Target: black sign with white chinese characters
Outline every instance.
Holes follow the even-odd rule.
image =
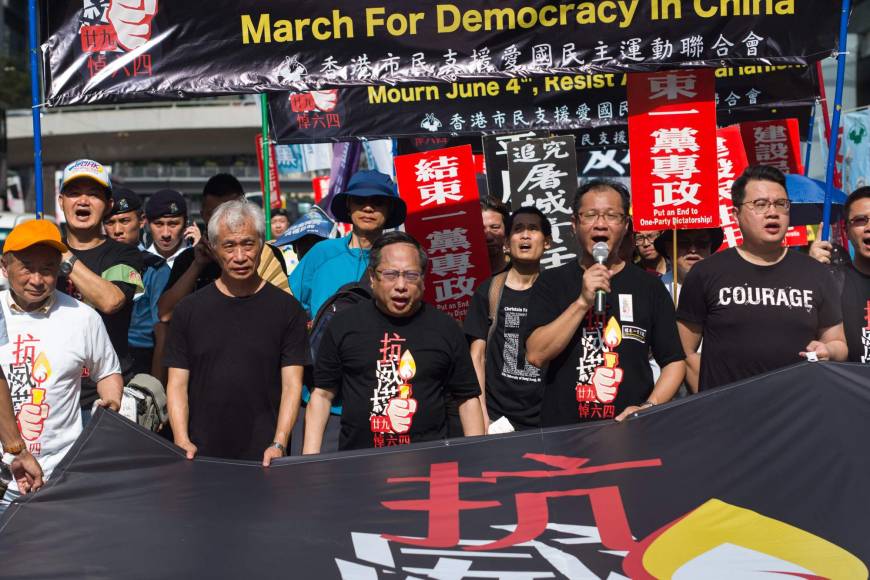
[[[411,5],[400,0],[371,1],[255,0],[184,2],[81,0],[51,0],[40,4],[47,34],[43,48],[46,99],[50,106],[103,102],[186,98],[205,95],[315,90],[356,85],[405,85],[409,83],[446,83],[550,75],[654,71],[690,66],[714,67],[753,64],[805,64],[829,56],[836,48],[840,4],[829,0],[621,0],[566,2],[531,0],[522,4],[469,0],[459,3],[425,0]]]
[[[549,136],[547,131],[530,130],[523,132],[498,135],[484,136],[482,140],[486,171],[486,176],[489,195],[500,199],[504,202],[511,201],[510,175],[508,169],[508,145],[513,142],[517,142],[536,137],[540,138]]]
[[[451,84],[352,87],[299,93],[276,93],[269,96],[270,117],[273,131],[279,142],[339,141],[357,138],[368,139],[422,134],[435,135],[481,135],[539,130],[576,134],[578,149],[627,148],[627,118],[626,75],[622,73],[601,73],[455,82]],[[812,105],[820,92],[814,67],[786,65],[724,67],[716,70],[717,115],[722,126],[755,118],[780,108]]]
[[[558,267],[576,259],[579,254],[577,242],[571,226],[572,212],[571,206],[577,186],[577,157],[573,136],[559,136],[549,138],[512,142],[508,144],[508,162],[510,178],[511,206],[517,208],[524,206],[535,206],[547,216],[552,226],[552,241],[549,249],[545,251],[540,264],[545,269]]]
[[[0,555],[4,577],[33,580],[64,578],[239,578],[444,579],[709,578],[784,577],[807,578],[867,578],[870,559],[870,462],[867,458],[870,368],[862,364],[805,363],[648,410],[617,425],[613,420],[482,438],[427,443],[334,455],[277,459],[269,469],[253,462],[198,458],[192,461],[159,435],[140,429],[116,413],[100,409],[43,490],[10,507],[0,521]]]

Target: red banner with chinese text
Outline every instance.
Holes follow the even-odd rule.
[[[735,179],[741,175],[748,165],[748,161],[743,143],[740,126],[734,125],[717,130],[718,191],[719,195],[719,208],[720,226],[725,234],[721,249],[739,246],[742,242],[742,235],[736,220],[732,214],[733,205],[731,197],[731,188]]]
[[[715,227],[719,223],[717,183],[715,83],[713,70],[702,70],[628,74],[629,134],[631,162],[632,206],[633,221],[636,230],[686,229]]]
[[[270,194],[270,202],[271,208],[276,209],[282,207],[278,167],[274,143],[269,143],[269,172]],[[263,155],[263,142],[261,133],[256,135],[256,148],[261,188],[264,194],[265,201],[265,185]]]
[[[473,292],[490,274],[487,248],[484,234],[471,147],[467,145],[395,157],[396,176],[400,194],[409,209],[404,228],[422,244],[429,258],[424,299],[458,321],[464,320]]]
[[[769,165],[778,168],[784,173],[803,174],[804,169],[800,153],[800,142],[799,121],[794,118],[741,123],[740,128],[748,160],[752,165],[759,164]],[[792,226],[788,230],[782,245],[791,246],[802,246],[808,244],[808,235],[806,226]]]

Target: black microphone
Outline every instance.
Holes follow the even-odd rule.
[[[608,245],[604,242],[597,242],[593,245],[592,252],[592,256],[596,263],[602,265],[606,262],[610,252]],[[606,309],[606,293],[602,290],[597,290],[595,294],[595,303],[594,310],[595,314],[604,314]]]

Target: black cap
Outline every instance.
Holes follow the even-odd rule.
[[[148,200],[145,212],[148,220],[154,220],[162,217],[187,216],[187,206],[183,195],[176,190],[164,189],[153,194]]]
[[[109,215],[112,216],[133,211],[139,211],[142,207],[142,200],[137,194],[128,188],[124,187],[117,187],[112,190],[113,206]]]

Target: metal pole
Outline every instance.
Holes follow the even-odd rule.
[[[814,124],[816,113],[816,108],[817,104],[815,101],[814,103],[808,123],[804,168],[804,176],[808,176],[810,169],[812,146],[814,138]]]
[[[262,145],[263,167],[263,184],[264,208],[266,232],[266,240],[272,240],[271,217],[271,185],[270,148],[268,118],[268,103],[266,93],[260,93],[261,119]]]
[[[29,0],[29,40],[30,62],[31,90],[32,118],[34,158],[34,174],[35,210],[38,219],[42,219],[44,215],[43,171],[41,129],[40,104],[41,98],[38,35],[37,31],[38,21],[37,0]]]
[[[828,152],[825,201],[823,211],[823,221],[821,235],[821,239],[826,242],[829,238],[831,208],[836,157],[838,147],[841,110],[846,58],[847,34],[850,0],[843,0],[841,10],[840,33],[839,43],[836,88]]]
[[[676,226],[673,231],[673,242],[672,265],[673,282],[672,295],[675,309],[678,301],[678,293],[677,289],[678,283],[678,271],[677,267],[678,251],[678,245],[677,241],[678,231]]]

